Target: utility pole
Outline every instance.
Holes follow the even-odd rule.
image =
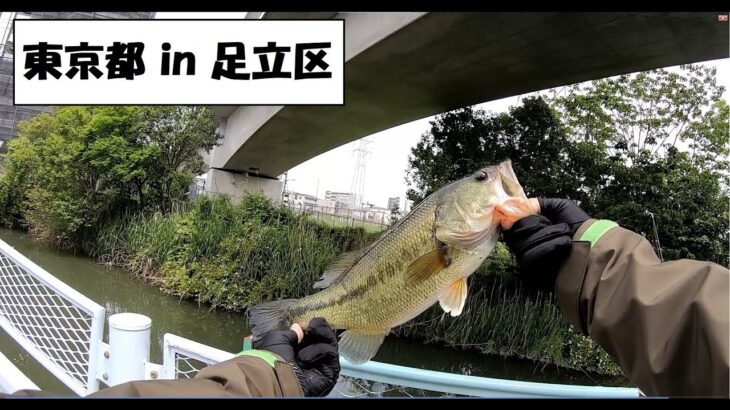
[[[284,197],[287,190],[288,176],[288,171],[284,173],[284,178],[282,194],[281,200],[283,204]]]
[[[283,174],[284,176],[283,187],[282,192],[282,196],[281,200],[283,203],[283,200],[284,196],[287,191],[288,186],[288,182],[292,181],[296,181],[296,179],[293,179],[289,180],[288,177],[288,171]]]
[[[318,201],[319,197],[318,199],[318,192],[320,180],[319,176],[317,180],[317,181],[315,197],[315,201]]]

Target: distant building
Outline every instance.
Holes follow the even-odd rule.
[[[192,198],[194,198],[205,193],[205,184],[207,173],[203,173],[205,174],[195,176],[189,187],[188,195]]]
[[[153,19],[156,12],[10,12],[2,11],[0,15],[0,141],[6,141],[18,135],[17,123],[35,116],[41,113],[51,111],[51,107],[45,106],[14,106],[13,101],[14,90],[13,81],[13,51],[14,45],[13,20],[32,19]]]
[[[391,210],[387,208],[378,207],[368,203],[366,207],[365,205],[362,210],[362,218],[370,222],[382,224],[389,224],[391,215]]]
[[[387,205],[387,209],[392,210],[396,208],[400,209],[400,197],[389,197],[388,200]]]
[[[354,207],[356,195],[352,193],[330,191],[326,191],[325,195],[325,199],[335,201],[347,206]]]
[[[284,191],[283,202],[292,208],[303,209],[309,209],[314,208],[317,204],[317,198],[311,195],[289,191]]]
[[[337,204],[336,201],[325,199],[317,198],[315,209],[315,211],[324,213],[333,214],[335,213]]]
[[[330,191],[326,191],[325,195],[325,199],[335,202],[336,213],[340,214],[342,213],[346,214],[350,214],[351,210],[355,208],[356,195],[352,193]]]

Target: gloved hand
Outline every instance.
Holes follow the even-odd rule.
[[[338,379],[340,370],[337,337],[324,318],[315,318],[310,321],[307,332],[302,337],[299,325],[292,326],[297,330],[274,331],[267,334],[259,341],[254,343],[254,348],[269,351],[278,355],[291,364],[298,379],[304,395],[308,397],[323,397],[329,394],[334,387]]]
[[[572,238],[581,224],[591,218],[572,201],[565,199],[548,199],[538,198],[540,215],[530,215],[515,222],[509,229],[503,230],[503,239],[511,251],[515,254],[523,281],[527,286],[542,289],[550,292],[554,291],[554,284],[561,265],[568,256],[572,248]]]
[[[545,216],[554,224],[564,223],[568,225],[573,235],[584,222],[591,218],[590,216],[577,205],[574,201],[567,199],[545,198],[537,198],[539,205],[538,213]]]

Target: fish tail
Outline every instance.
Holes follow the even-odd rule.
[[[288,329],[292,323],[289,312],[289,308],[296,299],[285,299],[281,300],[277,300],[264,303],[253,306],[248,312],[248,322],[253,340],[257,341],[266,334],[274,330],[279,330]]]

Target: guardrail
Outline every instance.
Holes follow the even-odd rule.
[[[640,391],[635,388],[625,388],[552,384],[509,380],[462,375],[414,368],[371,361],[360,365],[355,365],[340,357],[341,376],[378,382],[386,384],[459,395],[480,397],[531,398],[640,398]],[[175,335],[168,334],[164,335],[164,366],[166,370],[165,378],[191,378],[203,367],[235,357],[234,354],[217,349]]]
[[[97,367],[98,357],[97,353],[102,336],[105,314],[105,309],[51,275],[3,241],[0,241],[0,327],[4,330],[37,361],[57,378],[77,394],[84,395],[98,390]]]
[[[228,352],[168,333],[163,336],[163,361],[164,373],[162,378],[172,379],[185,378],[193,378],[198,371],[205,366],[221,362],[236,356],[232,353]]]

